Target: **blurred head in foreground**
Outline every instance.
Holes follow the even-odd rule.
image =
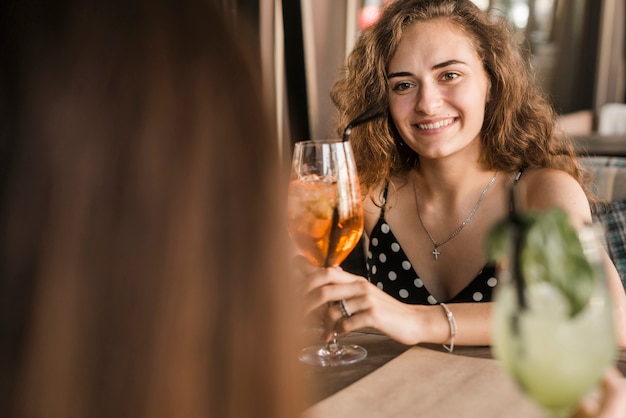
[[[296,417],[300,398],[292,359],[297,343],[291,332],[292,298],[281,261],[282,210],[276,142],[263,110],[259,73],[209,1],[112,0],[97,5],[79,0],[8,1],[0,4],[0,412],[1,416],[58,417]]]

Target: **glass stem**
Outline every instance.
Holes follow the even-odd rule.
[[[334,331],[333,334],[331,341],[327,344],[327,350],[332,354],[338,352],[340,348],[338,343],[337,340],[337,332]]]

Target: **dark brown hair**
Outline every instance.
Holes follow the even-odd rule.
[[[297,365],[293,357],[298,344],[292,321],[295,303],[283,265],[282,212],[277,143],[264,114],[258,73],[239,41],[208,0],[112,0],[99,3],[80,0],[6,1],[0,5],[0,110],[3,159],[0,194],[0,415],[56,418],[87,417],[294,417],[300,412]]]

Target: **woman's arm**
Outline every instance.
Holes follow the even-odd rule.
[[[333,331],[344,333],[364,328],[374,328],[400,343],[411,345],[424,342],[450,344],[451,330],[445,311],[440,305],[430,306],[405,304],[382,291],[362,277],[356,276],[336,268],[320,268],[309,263],[301,257],[296,262],[298,269],[303,276],[306,295],[305,315],[313,316],[312,322],[323,324],[324,330],[321,337],[325,341],[330,341]],[[489,345],[491,338],[491,303],[465,303],[448,305],[456,320],[457,330],[455,345]],[[345,300],[345,305],[351,316],[344,319],[340,306],[332,303],[341,300]]]

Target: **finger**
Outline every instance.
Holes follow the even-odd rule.
[[[313,267],[312,269],[307,268],[308,276],[305,281],[305,287],[307,290],[311,290],[315,288],[330,284],[335,284],[364,283],[370,283],[363,277],[346,272],[341,269],[336,267],[326,268]]]
[[[345,299],[341,299],[337,304],[340,310],[341,314],[344,319],[349,317],[353,315],[352,314]]]
[[[361,329],[371,327],[370,317],[368,316],[367,311],[362,311],[357,314],[354,314],[348,318],[341,318],[335,321],[329,320],[325,321],[324,330],[321,334],[321,341],[328,342],[332,339],[334,331],[335,332],[340,335]]]
[[[321,267],[309,261],[303,256],[300,255],[293,258],[292,263],[292,268],[299,271],[305,275],[311,275],[316,274],[321,271],[327,270],[331,270],[343,272],[343,270],[340,266],[330,267]]]
[[[329,323],[335,324],[352,316],[353,314],[348,306],[349,302],[345,299],[337,302],[331,302],[326,312],[326,316],[325,320]],[[343,309],[341,304],[343,301]]]
[[[372,321],[371,310],[360,306],[368,306],[363,304],[365,298],[352,298],[344,301],[346,313],[341,308],[340,302],[330,305],[326,312],[326,316],[324,320],[324,332],[321,337],[325,341],[329,341],[332,337],[334,332],[341,334],[372,326]]]
[[[320,306],[319,308],[311,312],[305,316],[305,321],[306,326],[319,328],[324,326],[326,315],[326,308]]]
[[[609,369],[605,374],[601,385],[585,397],[571,418],[588,418],[592,417],[599,418],[607,418],[617,416],[614,411],[619,411],[620,407],[619,384],[624,379],[616,369]]]
[[[611,369],[606,374],[603,383],[605,394],[603,401],[600,408],[600,413],[598,414],[598,418],[610,418],[626,415],[626,381],[622,375],[615,369]]]
[[[346,319],[340,316],[340,318],[335,320],[330,315],[325,318],[323,330],[320,334],[321,340],[324,342],[329,342],[334,336],[334,334],[343,334],[347,332],[343,331],[344,328],[343,323]],[[329,312],[334,312],[336,307],[333,307],[333,309],[329,309]]]
[[[600,394],[596,394],[592,395],[589,395],[583,399],[583,401],[579,403],[571,418],[590,418],[596,416],[598,412],[600,404],[599,401]]]
[[[305,301],[305,312],[311,312],[320,306],[339,301],[343,299],[351,299],[360,298],[368,292],[370,286],[372,286],[369,282],[362,280],[358,280],[347,283],[337,284],[329,284],[312,289],[306,296]],[[358,309],[358,305],[353,308]]]

